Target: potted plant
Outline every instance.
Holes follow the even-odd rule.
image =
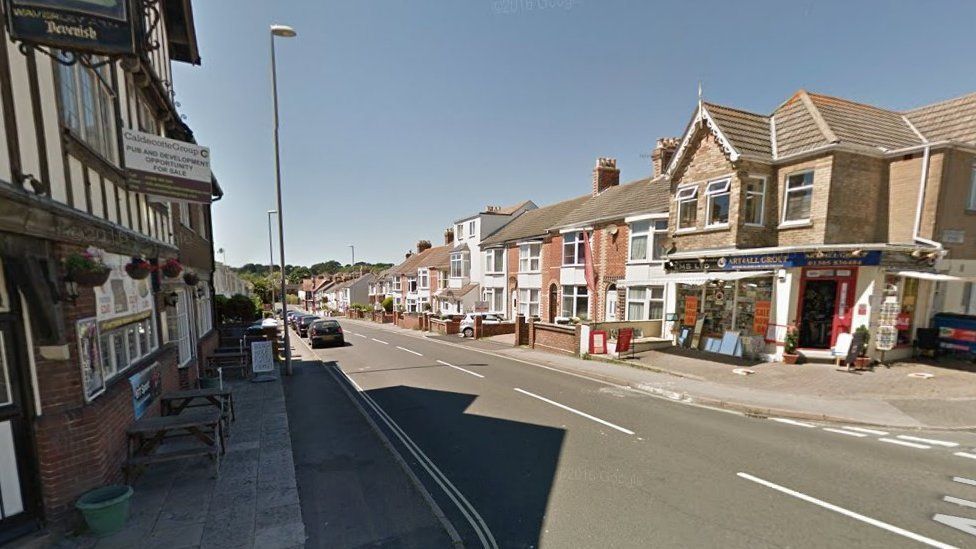
[[[872,359],[866,355],[870,338],[870,332],[867,326],[861,325],[855,330],[855,334],[863,334],[863,342],[861,346],[858,350],[858,354],[855,360],[855,368],[859,370],[867,369],[871,365]]]
[[[148,261],[135,255],[130,262],[125,265],[125,271],[133,280],[141,280],[147,278],[153,270],[152,264]]]
[[[183,279],[186,284],[190,286],[196,286],[199,281],[199,277],[194,271],[188,271],[183,275]]]
[[[89,287],[102,286],[108,279],[112,270],[103,261],[101,254],[92,247],[84,252],[71,254],[65,258],[64,263],[67,279],[81,286]]]
[[[798,341],[798,333],[795,326],[790,326],[787,331],[784,341],[784,348],[783,361],[787,364],[797,364],[800,355],[797,353]]]
[[[176,258],[170,258],[159,267],[160,270],[166,278],[175,278],[179,276],[183,269],[182,265]]]

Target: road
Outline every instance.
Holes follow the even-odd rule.
[[[340,368],[469,547],[849,547],[976,546],[976,438],[968,432],[910,433],[754,418],[667,401],[617,385],[362,322],[343,321],[348,346],[314,351],[325,368]],[[314,352],[298,341],[295,348],[308,357]]]

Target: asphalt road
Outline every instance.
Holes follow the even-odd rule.
[[[341,369],[469,547],[976,547],[976,437],[969,433],[871,432],[805,422],[779,422],[675,403],[612,384],[363,323],[343,320],[348,346],[315,350],[313,354]],[[296,341],[298,351],[309,357],[314,351]]]

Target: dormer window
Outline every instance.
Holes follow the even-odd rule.
[[[677,205],[677,229],[682,230],[695,229],[697,221],[697,197],[698,189],[697,185],[690,185],[692,186],[678,187],[675,198]]]
[[[721,180],[710,182],[706,188],[706,209],[707,227],[719,227],[728,225],[729,221],[730,191],[730,186],[731,180],[727,178]]]

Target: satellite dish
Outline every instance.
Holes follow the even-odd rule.
[[[616,236],[618,232],[618,229],[616,225],[609,227],[609,234],[612,236]]]

